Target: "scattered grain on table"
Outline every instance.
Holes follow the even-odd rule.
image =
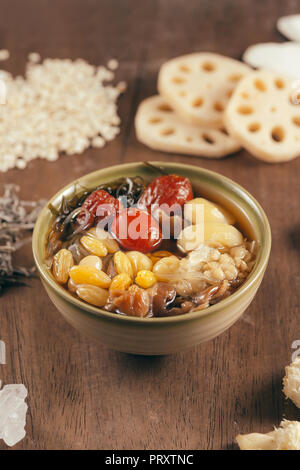
[[[6,105],[0,106],[0,172],[16,167],[22,169],[26,167],[27,163],[39,157],[51,161],[57,160],[61,152],[71,155],[81,153],[90,146],[101,147],[108,141],[113,140],[119,132],[120,119],[117,113],[117,100],[119,96],[126,88],[126,84],[122,82],[114,86],[110,83],[114,78],[114,72],[103,66],[94,66],[81,59],[74,60],[46,59],[39,64],[40,56],[36,52],[29,54],[29,60],[26,66],[25,77],[20,76],[14,77],[6,71],[0,69],[0,78],[5,82],[7,89]],[[118,63],[114,58],[110,64],[110,68],[116,69]]]

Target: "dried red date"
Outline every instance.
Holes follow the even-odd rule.
[[[176,205],[180,207],[193,198],[193,192],[191,184],[189,180],[181,176],[172,174],[158,177],[149,184],[141,196],[138,202],[138,207],[145,210],[150,211],[152,206],[161,207],[163,204],[168,209],[175,207],[174,213],[176,210]]]
[[[158,248],[162,240],[162,234],[158,223],[153,219],[149,213],[132,207],[124,210],[115,218],[111,227],[111,231],[114,236],[121,246],[123,248],[127,250],[131,250],[143,252],[150,252]]]
[[[106,191],[101,189],[93,192],[86,198],[82,205],[82,209],[77,217],[77,222],[83,230],[89,228],[93,225],[105,220],[108,223],[111,219],[117,215],[122,208],[121,203],[116,198],[112,196]]]

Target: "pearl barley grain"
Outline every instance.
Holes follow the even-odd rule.
[[[35,52],[33,52],[28,55],[28,60],[33,63],[37,63],[40,62],[41,58],[39,54]]]
[[[107,65],[108,69],[112,70],[113,71],[117,69],[119,65],[118,61],[116,59],[112,59],[108,61]]]
[[[92,146],[96,148],[101,148],[105,145],[105,141],[102,137],[98,136],[96,137],[94,137],[92,141]]]
[[[0,52],[0,61],[4,61],[8,59],[10,56],[10,55],[9,51],[5,49],[1,49]]]

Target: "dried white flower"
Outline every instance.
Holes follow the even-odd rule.
[[[280,424],[280,428],[275,428],[275,430],[266,434],[255,433],[244,435],[238,435],[236,439],[241,450],[300,450],[300,422],[283,420]]]
[[[283,380],[283,392],[287,398],[290,398],[299,409],[300,407],[300,356],[295,361],[285,368],[285,376]]]

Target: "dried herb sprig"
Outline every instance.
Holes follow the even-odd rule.
[[[145,188],[145,183],[142,177],[136,176],[134,177],[127,177],[121,178],[112,182],[99,185],[96,189],[103,189],[116,198],[126,198],[128,206],[131,206],[137,202]]]
[[[32,231],[36,220],[45,202],[41,201],[36,202],[20,200],[17,193],[19,189],[18,185],[8,184],[4,186],[4,192],[0,199],[0,295],[3,289],[12,285],[25,285],[24,278],[33,275],[34,268],[20,267],[13,264],[13,253],[21,247],[32,238],[27,233]]]
[[[47,259],[51,258],[63,245],[63,243],[71,238],[76,233],[80,233],[81,229],[77,224],[75,229],[76,218],[81,209],[81,205],[88,195],[93,191],[103,189],[116,198],[126,198],[128,206],[131,206],[137,202],[145,188],[145,182],[140,176],[126,177],[115,180],[111,182],[101,184],[93,189],[88,190],[79,185],[74,185],[74,195],[67,199],[63,197],[58,210],[49,204],[49,208],[55,217],[49,234],[46,255]]]
[[[161,167],[153,164],[150,162],[143,162],[144,165],[150,168],[150,169],[155,171],[161,174],[162,175],[168,175],[169,173]]]

